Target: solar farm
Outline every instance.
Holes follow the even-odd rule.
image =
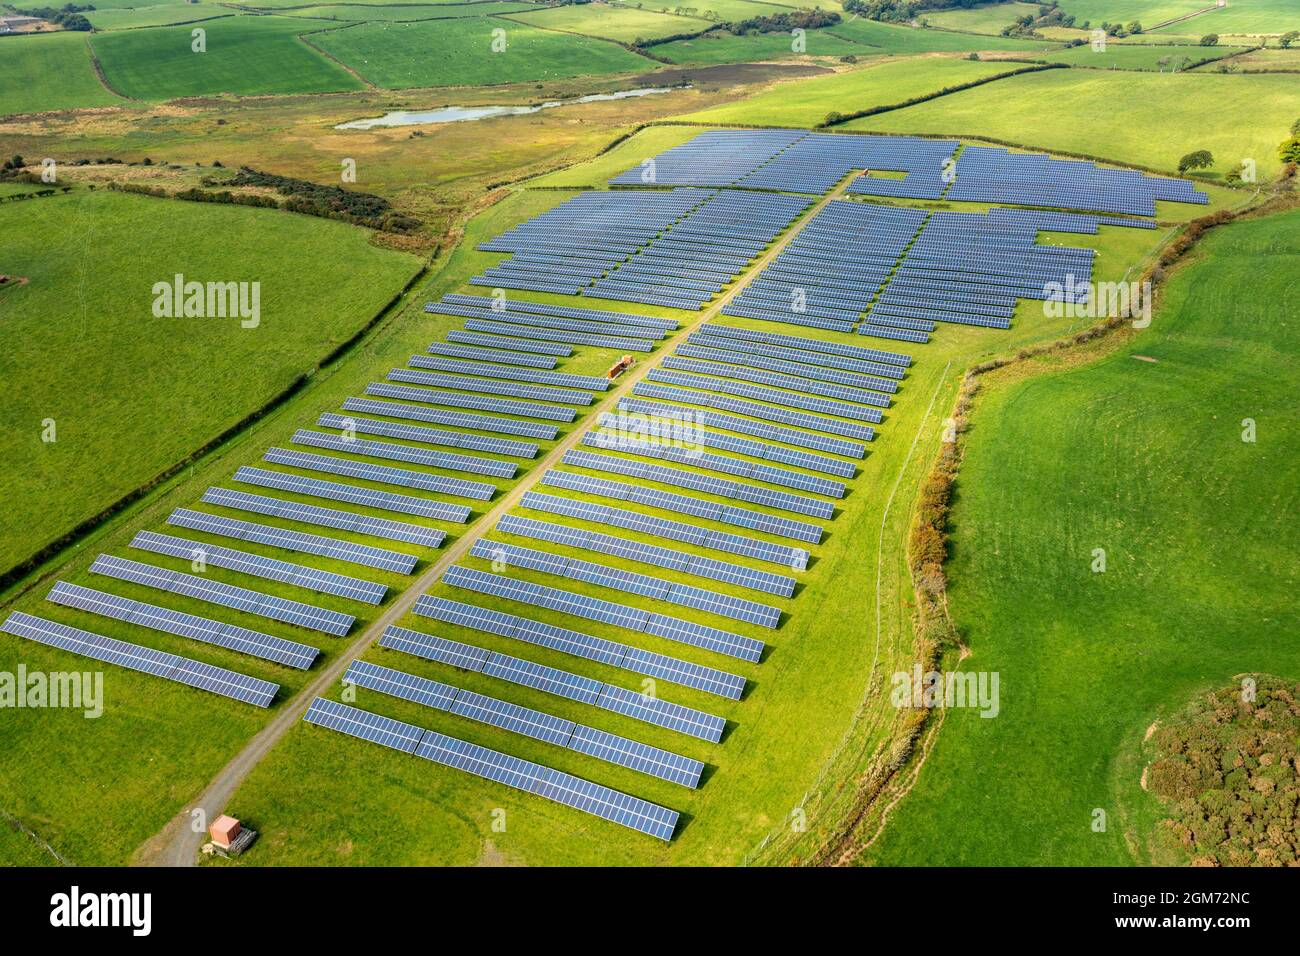
[[[1143,557],[1141,534],[1182,526],[1215,540],[1214,521],[1174,516],[1215,486],[1225,516],[1237,508],[1236,437],[1258,422],[1268,468],[1282,478],[1289,434],[1269,401],[1254,408],[1241,393],[1284,385],[1285,373],[1230,376],[1227,343],[1255,328],[1242,311],[1250,280],[1196,286],[1200,237],[1290,210],[1295,184],[1261,159],[1263,182],[1224,179],[1222,147],[1205,163],[1156,162],[1138,148],[1089,149],[1054,130],[1063,116],[1012,138],[990,108],[988,130],[969,119],[1017,89],[1137,82],[1045,51],[1081,49],[1080,27],[998,27],[998,9],[1051,19],[1046,7],[998,3],[936,24],[859,10],[807,29],[809,50],[791,58],[766,4],[727,0],[726,11],[637,9],[599,2],[538,9],[531,2],[247,8],[217,5],[213,77],[229,72],[221,38],[257,34],[257,54],[238,88],[207,90],[207,72],[143,70],[128,54],[190,24],[169,8],[99,15],[85,49],[106,84],[122,78],[107,99],[85,96],[85,109],[133,111],[168,129],[127,161],[58,159],[69,194],[17,194],[21,155],[0,171],[0,225],[40,204],[84,202],[59,226],[94,239],[92,207],[171,208],[308,223],[293,250],[305,267],[263,294],[267,328],[171,339],[167,324],[240,323],[233,315],[164,318],[135,328],[135,353],[118,350],[95,316],[134,314],[128,298],[93,299],[110,274],[61,254],[59,291],[84,344],[48,383],[104,407],[82,417],[74,405],[20,402],[24,442],[34,419],[51,460],[19,458],[22,493],[117,473],[121,456],[101,451],[119,433],[139,451],[129,477],[63,509],[15,498],[24,562],[0,570],[0,671],[103,676],[103,715],[17,704],[0,729],[14,764],[47,771],[0,780],[0,865],[28,841],[51,860],[97,866],[207,867],[560,865],[561,867],[1183,862],[1159,837],[1190,804],[1157,803],[1144,773],[1180,703],[1243,673],[1289,677],[1286,656],[1209,647],[1202,657],[1157,641],[1178,686],[1161,684],[1158,660],[1108,636],[1144,630],[1109,591],[1130,577],[1210,608],[1224,567],[1210,568],[1189,548],[1168,582]],[[924,670],[1002,675],[1004,718],[982,722],[973,707],[897,702]],[[1061,635],[1074,632],[1166,694],[1138,708],[1095,684]],[[95,113],[0,116],[0,147],[62,156],[45,138],[60,123],[86,121],[84,142],[114,142]],[[1156,286],[1154,327],[1096,314],[1098,289]],[[38,257],[0,261],[0,326],[8,302],[51,292]],[[1204,439],[1147,419],[1191,375],[1202,381],[1196,421]],[[440,57],[440,30],[477,43],[481,26],[510,36],[500,80],[466,47]],[[1086,801],[1113,815],[1097,851],[1057,829]],[[1025,717],[1039,674],[1072,660],[1079,687]],[[203,229],[197,214],[148,241],[152,263]],[[1245,533],[1219,532],[1248,565],[1290,573]],[[316,79],[283,86],[271,66],[288,42]],[[160,268],[160,286],[223,274],[192,260]],[[230,815],[257,842],[231,850],[207,824]],[[39,345],[16,356],[19,392],[39,381]],[[1197,143],[1180,110],[1153,137]],[[178,394],[159,406],[159,421],[128,412],[163,387]],[[970,829],[943,848],[955,805],[969,806]],[[241,263],[272,258],[289,233],[252,245]],[[1286,238],[1259,238],[1252,252],[1277,263]],[[1171,456],[1161,435],[1181,435],[1199,465]],[[1222,374],[1194,358],[1217,341],[1226,356]],[[1231,38],[1231,50],[1269,50],[1272,36]],[[83,817],[66,810],[83,781],[94,781]],[[236,401],[245,374],[277,370]],[[1126,52],[1160,31],[1112,37]],[[1291,534],[1275,489],[1277,542]],[[320,226],[362,237],[331,245]],[[1266,630],[1290,618],[1256,607]],[[207,137],[203,162],[179,161]]]

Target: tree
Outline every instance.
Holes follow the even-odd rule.
[[[1129,34],[1140,34],[1143,32],[1143,28],[1140,22],[1135,20],[1128,25],[1127,30]]]
[[[1300,163],[1300,135],[1296,135],[1280,144],[1278,151],[1280,158],[1284,164]]]
[[[1300,31],[1293,30],[1282,35],[1279,39],[1279,44],[1282,49],[1289,49],[1300,37]]]
[[[1207,150],[1197,150],[1183,156],[1179,161],[1178,170],[1180,174],[1185,174],[1190,170],[1209,168],[1214,162],[1211,152]]]
[[[1293,136],[1300,136],[1300,119],[1297,119],[1292,125],[1290,131]]]
[[[1201,37],[1199,44],[1207,47],[1216,46],[1219,41],[1219,35],[1211,33]]]

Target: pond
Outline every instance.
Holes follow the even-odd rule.
[[[530,114],[553,108],[577,104],[604,101],[611,101],[666,93],[689,88],[689,85],[676,87],[644,88],[605,94],[592,94],[570,99],[550,101],[526,106],[484,106],[470,107],[448,106],[426,111],[393,111],[379,117],[356,120],[336,125],[334,129],[361,130],[383,127],[436,124],[479,120],[498,116]]]

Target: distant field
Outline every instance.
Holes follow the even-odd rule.
[[[283,11],[286,16],[347,21],[410,21],[430,19],[444,19],[483,16],[536,9],[534,4],[518,2],[486,0],[486,2],[464,3],[437,3],[417,5],[401,4],[360,4],[356,3],[315,5]]]
[[[1061,0],[1060,5],[1064,11],[1076,16],[1076,26],[1088,20],[1094,29],[1104,22],[1128,24],[1134,20],[1141,22],[1145,28],[1149,29],[1160,23],[1196,12],[1214,4],[1215,0]],[[1244,3],[1253,0],[1238,0]]]
[[[878,48],[878,52],[899,53],[1035,50],[1050,49],[1053,45],[1041,41],[1000,37],[962,35],[939,30],[922,29],[858,18],[847,17],[844,21],[827,29],[831,33],[859,43]]]
[[[417,23],[374,23],[313,35],[310,41],[377,85],[395,89],[441,86],[491,85],[583,75],[597,75],[642,70],[653,66],[652,62],[612,43],[540,29],[498,18],[477,18],[448,21],[425,21]],[[492,53],[493,30],[505,30],[506,50]]]
[[[1270,48],[1253,52],[1233,61],[1244,70],[1257,69],[1300,70],[1300,48],[1286,49]]]
[[[741,123],[811,127],[824,120],[828,113],[897,103],[952,85],[956,85],[1016,69],[1018,65],[993,62],[974,62],[961,59],[913,59],[909,60],[884,60],[858,70],[777,85],[769,91],[737,103],[686,115],[683,119],[720,124]]]
[[[995,4],[967,9],[936,10],[924,11],[918,17],[933,27],[960,31],[996,35],[1018,17],[1025,15],[1038,15],[1038,4],[1012,2]]]
[[[701,17],[711,12],[725,21],[736,21],[758,16],[770,16],[789,11],[793,7],[798,7],[808,5],[798,0],[778,3],[771,0],[699,0],[693,7]],[[677,5],[659,0],[641,3],[640,7],[648,10],[669,13],[676,9]],[[637,2],[623,4],[627,6],[637,6]]]
[[[367,232],[344,224],[279,212],[161,200],[101,191],[0,205],[0,235],[5,235],[5,272],[29,277],[30,284],[0,291],[7,348],[0,355],[0,377],[8,387],[8,399],[0,415],[0,457],[8,462],[2,488],[6,506],[0,513],[0,572],[13,566],[231,426],[290,383],[367,322],[416,269],[415,258],[370,246]],[[261,281],[261,327],[244,330],[232,319],[160,319],[152,316],[153,284],[179,273],[201,281]],[[42,421],[55,419],[57,442],[42,443]]]
[[[706,30],[714,24],[696,17],[678,16],[641,9],[614,7],[595,3],[589,4],[561,6],[512,16],[511,19],[538,27],[631,43],[638,39],[651,39]]]
[[[1093,50],[1089,44],[1066,50],[1034,55],[1034,59],[1086,68],[1167,72],[1189,68],[1193,65],[1224,58],[1245,51],[1246,47],[1219,46],[1213,47],[1191,46],[1167,46],[1111,43],[1101,51]]]
[[[867,57],[880,52],[821,30],[807,31],[805,51],[800,55],[792,51],[791,37],[787,33],[764,34],[742,36],[709,34],[696,38],[658,45],[653,48],[655,56],[676,64],[695,64],[708,65],[786,59],[795,56],[839,56],[852,55]]]
[[[1139,783],[1143,765],[1133,757],[1152,721],[1175,714],[1197,693],[1253,671],[1300,678],[1297,549],[1300,423],[1294,414],[1300,332],[1288,304],[1300,275],[1300,214],[1293,212],[1213,231],[1194,264],[1171,279],[1152,325],[1098,362],[1077,367],[1048,359],[1044,374],[994,379],[977,400],[954,513],[949,607],[971,650],[960,670],[1000,672],[1001,709],[993,720],[966,709],[949,711],[913,790],[897,808],[868,858],[883,865],[1107,865],[1145,863],[1160,809]],[[1108,814],[1105,833],[1091,830],[1094,807]],[[1243,418],[1256,422],[1256,443],[1242,442]],[[1091,570],[1096,547],[1106,550],[1104,574]]]
[[[1228,5],[1166,28],[1169,32],[1191,32],[1201,35],[1208,33],[1252,35],[1274,35],[1300,29],[1300,6],[1292,0],[1229,0]]]
[[[210,3],[173,3],[145,6],[135,9],[97,9],[84,14],[96,30],[107,31],[203,21],[217,17],[229,16],[235,13],[231,8]]]
[[[0,115],[97,106],[122,105],[124,101],[104,88],[95,75],[85,34],[56,33],[42,36],[24,37],[6,37],[0,40],[0,73],[6,78],[0,85]]]
[[[201,24],[206,33],[206,52],[192,52],[191,26],[157,28],[95,35],[92,42],[111,84],[126,95],[143,100],[159,100],[224,93],[243,95],[319,92],[361,89],[363,85],[352,75],[299,40],[297,35],[311,28],[310,22],[276,17],[239,16]]]
[[[848,127],[893,132],[986,136],[1030,146],[1077,152],[1174,171],[1181,156],[1195,149],[1210,149],[1216,157],[1215,171],[1221,174],[1245,158],[1254,158],[1261,174],[1273,175],[1280,167],[1276,150],[1297,114],[1294,78],[1281,75],[1225,76],[1198,73],[1160,76],[1134,72],[1115,75],[1085,70],[1052,70],[1016,77],[895,111],[854,121]],[[1233,103],[1233,110],[1222,109],[1220,103]]]

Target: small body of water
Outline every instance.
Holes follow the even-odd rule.
[[[362,130],[374,128],[447,123],[478,120],[499,116],[529,114],[552,108],[583,103],[618,100],[672,92],[690,87],[680,86],[660,88],[645,88],[606,94],[592,94],[570,99],[550,101],[528,106],[493,106],[465,107],[451,106],[425,111],[392,111],[380,117],[357,120],[336,125],[334,129],[353,130]]]

